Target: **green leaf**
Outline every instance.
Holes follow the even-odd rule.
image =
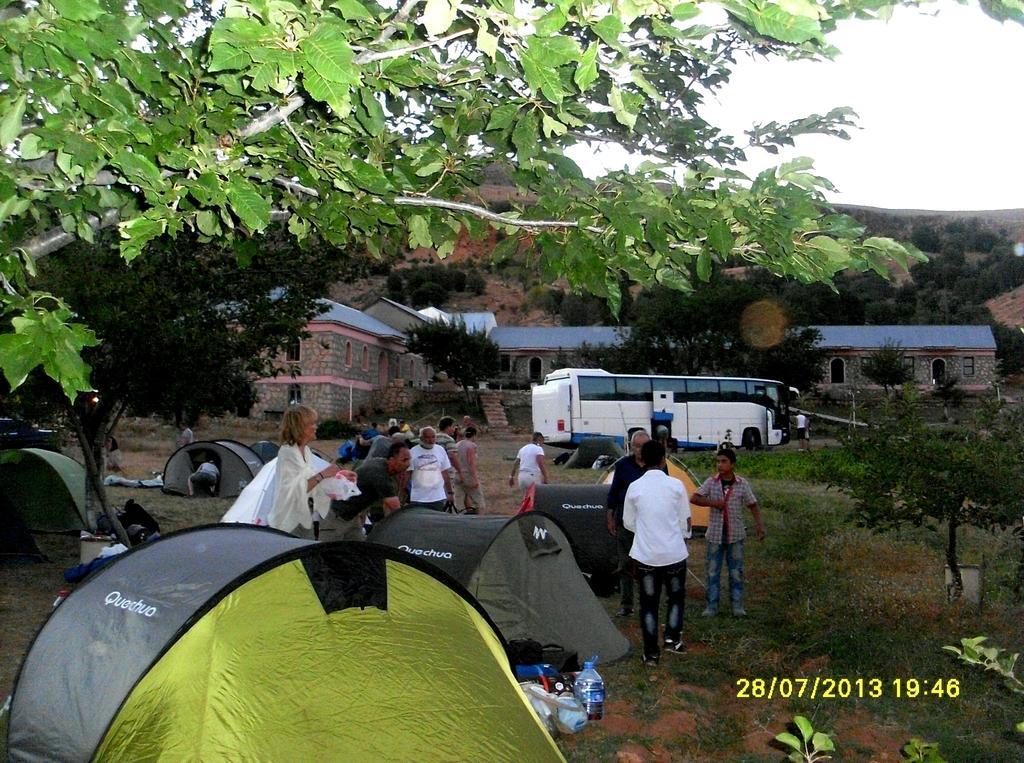
[[[547,137],[564,135],[568,129],[565,125],[549,116],[549,115],[545,113],[542,118],[542,130]]]
[[[22,94],[11,104],[5,103],[3,107],[4,114],[0,124],[0,148],[5,147],[16,140],[20,133],[27,100],[27,96]]]
[[[520,161],[535,156],[539,150],[538,119],[535,112],[526,112],[517,122],[512,134],[512,141],[517,150],[517,155]]]
[[[335,0],[329,7],[338,9],[345,20],[356,20],[360,19],[369,20],[374,20],[372,14],[357,0]]]
[[[598,45],[595,43],[589,46],[580,59],[574,74],[574,81],[581,92],[585,92],[593,82],[597,80],[599,76],[597,66]]]
[[[0,224],[9,217],[14,217],[19,215],[26,211],[31,205],[30,200],[17,197],[18,196],[12,196],[0,202]]]
[[[457,0],[453,2],[449,0],[427,0],[420,21],[430,36],[436,36],[444,34],[452,25],[457,15],[458,9],[461,3]]]
[[[236,177],[229,182],[227,189],[227,198],[232,210],[249,230],[256,232],[261,232],[269,225],[271,208],[270,202],[259,194],[251,184],[244,178]]]
[[[420,215],[412,215],[409,219],[408,223],[409,229],[409,246],[413,249],[424,247],[429,248],[433,246],[433,241],[430,235],[429,226],[428,222],[424,216]]]
[[[390,183],[381,169],[358,158],[354,158],[348,173],[352,180],[361,188],[372,193],[384,194],[392,190]]]
[[[196,216],[196,226],[201,233],[208,236],[214,236],[218,234],[220,230],[217,215],[213,212],[209,210],[200,210]]]
[[[48,151],[40,146],[40,139],[38,135],[34,133],[29,133],[22,138],[19,145],[19,152],[22,158],[26,160],[33,160],[43,157]]]
[[[456,243],[454,239],[449,239],[442,242],[437,248],[435,253],[439,260],[445,260],[454,250]]]
[[[427,164],[416,170],[415,174],[420,177],[428,177],[436,174],[444,168],[444,163],[440,161],[436,161]]]
[[[837,265],[841,265],[849,262],[850,254],[847,248],[833,238],[826,236],[817,236],[808,241],[809,246],[825,254],[831,261]]]
[[[813,727],[809,720],[805,717],[799,715],[794,717],[793,722],[800,732],[804,740],[810,742],[814,733]]]
[[[359,79],[359,73],[353,62],[354,55],[344,36],[345,27],[339,23],[320,22],[312,34],[301,43],[301,49],[308,65],[302,68],[305,73],[311,68],[327,82],[346,84],[355,84]]]
[[[479,27],[476,40],[477,48],[494,60],[497,52],[498,38],[488,32],[487,27],[485,23],[481,23]]]
[[[698,254],[696,262],[696,269],[698,277],[701,281],[708,282],[710,279],[712,271],[712,259],[710,254],[707,250],[703,250]]]
[[[730,254],[734,244],[734,240],[728,224],[723,220],[716,220],[709,230],[707,241],[712,248],[724,257]]]
[[[798,751],[802,749],[802,744],[795,736],[787,732],[783,732],[775,736],[775,740],[781,743],[793,748]]]
[[[530,87],[535,93],[544,95],[553,103],[557,105],[561,104],[565,95],[558,72],[557,65],[553,64],[538,50],[532,46],[522,53],[521,60],[524,74]]]
[[[511,125],[518,114],[521,107],[521,103],[509,103],[498,107],[492,111],[486,130],[503,129]]]
[[[122,221],[118,226],[122,240],[120,248],[122,256],[126,262],[130,262],[136,257],[142,254],[146,244],[151,240],[163,234],[166,228],[166,222],[145,217],[138,217],[126,221]]]
[[[49,0],[62,18],[71,21],[92,21],[104,15],[104,11],[97,0]]]
[[[637,120],[637,113],[629,110],[624,102],[623,91],[613,84],[609,96],[608,104],[612,109],[617,121],[626,126],[632,129],[635,125]]]
[[[533,23],[537,35],[546,37],[556,34],[568,21],[566,14],[562,9],[556,7]]]
[[[798,44],[816,39],[823,39],[822,31],[820,23],[817,19],[802,15],[792,15],[776,5],[768,5],[762,12],[754,14],[753,19],[755,29],[761,34],[783,42]]]
[[[1024,721],[1023,721],[1019,723],[1017,723],[1014,727],[1016,731],[1020,733],[1024,733]]]
[[[0,333],[0,366],[11,390],[15,389],[23,383],[29,374],[41,361],[41,348],[37,348],[31,337],[13,333]]]
[[[216,44],[210,43],[210,62],[208,66],[209,71],[213,72],[227,70],[243,69],[248,66],[251,59],[247,53],[229,44],[223,42]]]
[[[812,737],[811,742],[815,750],[819,752],[824,751],[834,751],[835,747],[833,741],[830,736],[822,732],[815,732]]]
[[[677,21],[684,21],[697,16],[700,12],[697,3],[685,2],[680,3],[673,7],[672,12],[673,19]]]
[[[658,268],[655,274],[657,282],[675,290],[685,292],[692,291],[692,285],[685,274],[673,268],[667,267]]]
[[[345,117],[351,112],[351,104],[348,86],[338,83],[329,81],[320,76],[315,70],[306,70],[303,74],[303,84],[306,90],[314,99],[328,104],[338,117]]]
[[[147,157],[142,154],[122,149],[113,158],[113,164],[120,169],[128,181],[141,187],[155,190],[160,188],[163,183],[160,169]]]
[[[619,35],[623,33],[624,29],[622,21],[616,16],[610,14],[604,16],[600,21],[592,26],[593,31],[603,40],[610,45],[615,46],[619,43]]]

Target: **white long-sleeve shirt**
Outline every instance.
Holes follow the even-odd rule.
[[[299,525],[307,529],[312,528],[313,516],[309,509],[308,500],[311,496],[314,500],[314,512],[325,518],[329,512],[330,500],[318,483],[311,492],[308,488],[308,481],[318,472],[312,461],[312,451],[307,447],[300,449],[293,445],[283,445],[280,449],[277,458],[277,485],[272,508],[268,517],[268,524],[275,529],[291,532]]]
[[[682,482],[656,469],[646,472],[629,486],[624,502],[623,525],[636,534],[629,556],[642,564],[654,567],[661,567],[679,563],[689,557],[685,539],[690,537],[690,520],[691,514],[688,497]]]

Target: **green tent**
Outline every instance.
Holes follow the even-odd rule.
[[[502,640],[478,603],[453,578],[401,551],[368,543],[312,543],[270,529],[239,525],[216,525],[189,529],[134,548],[87,579],[55,609],[28,651],[12,694],[7,742],[10,761],[160,760],[175,761],[564,761],[559,751],[532,710],[510,671]]]
[[[29,531],[59,533],[80,531],[87,526],[85,505],[86,477],[84,468],[74,460],[58,453],[39,449],[30,448],[0,452],[0,482],[9,505],[18,512]]]

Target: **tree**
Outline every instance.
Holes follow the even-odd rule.
[[[920,415],[919,404],[912,392],[903,399],[886,405],[873,416],[869,427],[852,432],[845,443],[853,466],[834,475],[834,482],[846,490],[854,500],[853,520],[859,525],[880,531],[910,525],[941,531],[945,524],[947,561],[954,581],[950,594],[955,601],[962,594],[963,584],[958,562],[957,532],[964,524],[990,530],[1012,526],[1019,518],[1019,486],[1024,478],[1019,435],[1008,441],[995,430],[990,420],[968,428],[942,429],[927,426]]]
[[[409,333],[408,351],[423,356],[426,363],[438,371],[442,371],[462,386],[469,402],[468,385],[496,376],[499,369],[499,347],[482,332],[469,332],[461,322],[446,323],[441,321],[432,321],[413,328]]]
[[[355,243],[377,257],[429,246],[443,259],[463,232],[479,238],[489,226],[530,237],[534,272],[606,298],[614,314],[622,298],[621,278],[686,290],[709,278],[714,264],[737,258],[781,276],[828,283],[842,269],[887,273],[886,262],[919,256],[887,238],[864,238],[862,225],[826,206],[821,193],[831,187],[803,157],[747,179],[735,167],[750,151],[775,151],[807,133],[846,137],[854,116],[846,107],[784,123],[764,122],[737,137],[715,127],[704,106],[729,79],[735,60],[745,54],[817,61],[836,54],[827,38],[843,20],[886,17],[893,4],[917,5],[910,0],[853,0],[847,3],[715,0],[724,15],[709,26],[697,2],[512,3],[507,0],[407,0],[396,6],[360,0],[305,4],[294,0],[232,0],[222,5],[163,0],[44,0],[0,9],[0,79],[6,86],[0,97],[0,308],[12,321],[0,340],[0,365],[13,388],[38,364],[71,395],[90,387],[80,351],[97,339],[63,304],[28,282],[33,261],[78,237],[91,241],[99,228],[117,225],[124,260],[135,260],[156,238],[190,232],[206,240],[249,239],[281,224],[300,241],[315,233],[337,246]],[[587,182],[563,149],[580,143],[617,144],[650,157],[642,166]],[[518,190],[504,214],[475,203],[486,165],[499,161]],[[986,0],[982,9],[999,20],[1024,20],[1018,0]],[[513,250],[522,236],[512,234],[498,246]]]
[[[879,349],[869,354],[862,363],[861,370],[864,376],[875,384],[882,386],[888,398],[891,389],[899,387],[911,379],[911,373],[905,364],[906,357],[900,344],[887,340]]]
[[[966,393],[960,385],[958,377],[948,374],[938,381],[931,393],[942,402],[944,420],[949,421],[949,407],[958,408],[963,404],[966,397]]]
[[[818,330],[809,328],[787,329],[781,343],[765,348],[748,348],[740,365],[732,367],[734,374],[777,380],[805,392],[814,388],[824,378],[827,350],[818,346],[822,336]]]
[[[247,411],[255,399],[252,378],[278,373],[277,357],[304,334],[306,323],[323,309],[318,303],[345,254],[333,247],[309,245],[302,250],[288,237],[266,237],[259,246],[247,241],[237,241],[237,251],[198,242],[185,234],[175,242],[165,238],[155,242],[126,268],[111,234],[102,234],[95,245],[78,243],[42,260],[36,281],[61,299],[102,336],[102,344],[85,350],[84,359],[90,366],[93,391],[66,405],[67,416],[85,455],[92,498],[107,506],[101,483],[102,446],[124,412],[194,420],[200,412]],[[63,396],[52,383],[49,396],[58,403]],[[239,270],[239,257],[249,265]]]

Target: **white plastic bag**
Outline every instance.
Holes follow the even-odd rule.
[[[343,477],[331,477],[323,480],[321,486],[327,496],[333,500],[337,500],[344,501],[361,494],[355,482],[353,482]]]
[[[587,724],[587,714],[581,703],[572,695],[557,696],[548,692],[539,684],[532,682],[525,682],[520,684],[531,705],[549,731],[557,731],[569,734],[579,733]]]

